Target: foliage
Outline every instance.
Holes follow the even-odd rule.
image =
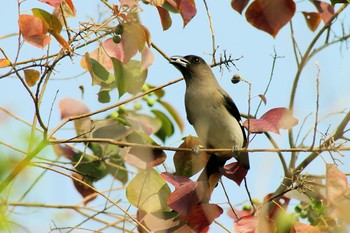
[[[12,57],[6,47],[1,49],[0,67],[3,71],[0,80],[15,76],[33,103],[34,121],[28,124],[32,131],[26,152],[3,142],[8,147],[24,155],[5,175],[0,171],[0,229],[10,230],[10,220],[16,206],[21,204],[25,196],[34,190],[28,188],[20,202],[16,204],[11,197],[15,191],[11,186],[15,178],[21,175],[26,167],[33,166],[69,177],[82,198],[82,204],[72,207],[88,221],[92,219],[102,223],[107,227],[132,231],[137,228],[139,232],[175,231],[180,232],[208,232],[210,226],[222,216],[226,207],[221,203],[202,203],[211,196],[204,192],[203,183],[192,178],[206,165],[210,153],[233,150],[229,148],[202,148],[197,137],[187,136],[179,147],[163,146],[178,130],[183,133],[184,125],[182,118],[173,105],[165,100],[165,88],[181,79],[155,87],[148,83],[148,70],[154,62],[155,52],[169,60],[168,56],[153,42],[149,28],[140,21],[144,9],[154,9],[158,14],[162,30],[168,30],[173,26],[172,19],[178,14],[183,23],[183,27],[187,27],[196,15],[198,0],[139,0],[99,1],[108,9],[109,15],[101,22],[79,22],[79,28],[71,27],[73,17],[79,20],[80,15],[74,0],[40,0],[41,8],[22,9],[22,3],[18,2],[18,45],[17,54],[22,54],[22,42],[46,51],[40,56],[21,61],[21,56]],[[244,182],[248,199],[241,210],[233,206],[225,188],[226,201],[229,205],[228,216],[232,217],[234,232],[344,232],[350,221],[348,214],[350,208],[348,180],[344,172],[337,168],[333,153],[349,149],[347,136],[350,112],[344,114],[332,133],[327,134],[317,143],[319,104],[316,99],[315,122],[311,124],[313,135],[309,132],[304,137],[311,137],[311,144],[304,145],[305,140],[298,144],[293,134],[294,127],[301,121],[295,117],[295,101],[300,75],[309,59],[327,46],[347,40],[350,36],[346,31],[341,37],[328,38],[336,21],[347,5],[349,1],[309,1],[314,11],[299,10],[297,0],[231,0],[232,9],[241,14],[245,11],[245,17],[248,23],[275,38],[286,24],[290,23],[297,68],[289,106],[271,108],[258,119],[257,114],[262,103],[266,105],[268,100],[269,82],[264,93],[258,95],[261,103],[256,106],[249,103],[247,114],[242,114],[246,119],[244,126],[254,139],[265,136],[273,144],[273,149],[238,148],[236,153],[269,151],[277,154],[280,159],[284,177],[276,191],[265,195],[262,201],[252,200],[246,181],[247,170],[235,162],[226,165],[220,171],[230,182],[234,181],[239,186]],[[47,87],[61,67],[60,62],[71,59],[78,59],[82,70],[89,74],[92,86],[98,86],[97,100],[106,107],[91,111],[83,101],[64,97],[58,101],[59,113],[51,112],[47,120],[42,113],[42,109],[50,109],[45,98]],[[293,36],[292,20],[298,11],[302,13],[308,27],[315,35],[305,52],[301,52]],[[324,152],[329,152],[334,164],[325,163],[326,174],[318,179],[306,173],[305,168]],[[228,67],[236,60],[223,54],[216,63],[217,48],[212,30],[212,66]],[[124,200],[136,209],[123,207],[109,197],[115,184],[119,184],[126,196]],[[287,130],[290,148],[281,149],[270,133],[279,134],[281,130]],[[48,162],[39,155],[47,148],[52,148],[57,158]],[[60,135],[69,123],[74,123],[74,136],[65,138]],[[173,158],[174,173],[169,172],[165,164],[171,151],[175,151]],[[107,204],[101,209],[91,206],[97,198],[105,198]],[[61,115],[61,122],[54,126],[49,125],[51,114]],[[115,181],[111,187],[99,188],[107,176]],[[327,34],[327,40],[317,48],[315,43],[323,34]],[[95,216],[104,214],[114,219],[109,222]],[[297,164],[297,157],[302,152],[306,153],[306,158]],[[110,96],[113,91],[118,92],[118,103]],[[107,213],[108,205],[116,207],[115,213]],[[247,81],[236,75],[231,82]],[[209,28],[213,27],[208,6]],[[290,164],[286,163],[286,154],[290,155]],[[34,140],[37,134],[41,134],[39,142]],[[212,177],[208,177],[208,183],[213,186]],[[92,210],[93,214],[84,212],[85,208]],[[256,113],[251,115],[251,109],[255,109]],[[339,5],[338,10],[334,10],[334,5]],[[55,208],[64,208],[59,203]],[[40,185],[35,181],[32,186]],[[221,228],[229,229],[231,225]],[[15,119],[22,120],[12,114]]]

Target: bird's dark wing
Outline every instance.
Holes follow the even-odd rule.
[[[223,90],[219,90],[219,91],[223,98],[224,104],[225,107],[230,114],[238,121],[241,126],[242,131],[244,139],[244,146],[246,146],[246,135],[242,123],[239,111],[237,107],[230,96],[225,92]]]

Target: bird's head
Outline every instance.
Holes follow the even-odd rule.
[[[181,56],[174,56],[170,58],[170,63],[176,67],[183,75],[186,81],[188,81],[192,79],[196,79],[199,80],[205,77],[209,76],[213,76],[212,73],[211,69],[204,60],[204,59],[198,56],[192,55],[188,55],[183,57]]]

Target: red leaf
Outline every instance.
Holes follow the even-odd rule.
[[[298,122],[298,120],[293,116],[291,111],[289,109],[285,108],[274,108],[265,113],[260,119],[252,119],[246,120],[243,124],[248,130],[248,120],[249,122],[249,131],[252,133],[261,133],[271,131],[269,132],[279,133],[279,129],[289,129],[295,126]]]
[[[199,200],[198,196],[196,191],[198,186],[198,183],[190,180],[185,184],[181,185],[180,187],[176,188],[174,192],[172,192],[167,202],[170,208],[171,208],[180,214],[182,217],[187,218],[187,217],[191,212],[194,207],[198,204]]]
[[[326,23],[331,19],[334,14],[334,10],[333,6],[326,2],[314,0],[311,2],[313,3],[320,14],[322,19],[324,23]]]
[[[162,178],[171,184],[176,188],[178,188],[182,186],[183,185],[187,184],[187,183],[192,181],[193,182],[192,180],[186,177],[182,176],[177,176],[170,173],[164,172],[162,173],[161,174]]]
[[[288,23],[293,16],[295,12],[296,8],[295,2],[292,0],[254,0],[249,6],[245,14],[247,21],[255,27],[266,32],[275,37],[281,28],[287,23]]]
[[[330,204],[334,203],[335,201],[341,197],[343,197],[348,190],[349,189],[348,182],[346,175],[338,169],[335,165],[331,164],[326,164],[326,191],[327,203]]]
[[[223,175],[229,179],[233,180],[238,185],[240,185],[244,178],[246,177],[248,170],[242,166],[239,162],[234,162],[227,165],[226,165],[222,168],[220,168],[220,171],[222,174]]]
[[[35,46],[40,48],[44,48],[46,46],[50,43],[51,39],[50,37],[46,35],[48,31],[48,29],[45,23],[37,17],[31,15],[27,15],[23,14],[24,15],[20,15],[18,23],[19,23],[19,28],[22,34],[25,41]]]
[[[61,119],[67,118],[69,117],[76,116],[88,113],[89,111],[89,110],[85,104],[77,100],[70,98],[63,98],[65,99],[61,99],[58,104],[60,113],[61,113]]]
[[[292,227],[290,233],[320,233],[319,227],[318,229],[317,227],[306,224],[299,222],[295,222]]]
[[[242,14],[242,12],[247,5],[248,5],[249,1],[250,0],[232,0],[231,3],[232,8],[238,12],[238,13]]]
[[[162,27],[164,31],[168,29],[169,29],[172,24],[172,22],[169,12],[167,10],[160,6],[157,6],[157,8],[161,21]]]
[[[321,21],[321,15],[319,13],[315,12],[302,12],[306,21],[308,27],[311,31],[315,31],[320,23]]]
[[[196,8],[194,0],[176,0],[180,13],[180,14],[182,18],[184,23],[184,27],[187,25],[196,14],[197,11]]]
[[[73,179],[73,183],[76,189],[81,195],[83,197],[87,199],[84,199],[84,203],[85,205],[93,200],[97,197],[97,193],[95,193],[95,191],[89,187]],[[77,173],[73,173],[73,175],[72,176],[86,182],[84,179],[84,177]]]
[[[218,218],[223,212],[222,208],[215,204],[199,204],[201,205],[196,205],[192,210],[188,217],[183,220],[196,232],[201,232],[205,231],[206,232],[208,228],[216,218]]]

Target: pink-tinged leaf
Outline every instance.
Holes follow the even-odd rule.
[[[184,23],[184,27],[187,25],[196,14],[197,12],[194,0],[178,0],[176,1],[179,6],[178,9],[179,7],[180,14],[182,18]]]
[[[185,184],[181,185],[180,187],[176,188],[174,192],[172,192],[167,202],[170,208],[171,208],[180,214],[183,218],[187,218],[188,216],[191,212],[194,207],[199,203],[199,199],[196,191],[198,186],[198,183],[191,180],[190,180]]]
[[[89,54],[89,57],[97,61],[107,70],[111,70],[113,68],[113,64],[111,60],[111,57],[115,58],[123,63],[126,63],[126,58],[124,54],[123,45],[123,43],[121,42],[117,44],[113,42],[112,38],[110,38],[103,42],[101,47],[98,48]],[[83,58],[80,63],[83,68],[87,70],[87,65],[85,59],[86,58]]]
[[[53,148],[54,152],[57,156],[62,156],[70,160],[72,160],[74,156],[75,155],[77,154],[73,149],[69,147],[64,145],[65,144],[53,144]]]
[[[76,116],[88,113],[89,111],[88,107],[83,103],[82,102],[75,99],[69,98],[63,98],[65,99],[61,99],[58,104],[60,113],[61,115],[61,119],[67,118],[69,117]]]
[[[308,27],[311,31],[315,31],[319,25],[321,21],[321,17],[320,13],[314,12],[302,12],[306,21]]]
[[[19,26],[19,28],[23,36],[24,40],[25,41],[39,48],[43,48],[47,46],[50,43],[51,39],[50,37],[46,35],[48,31],[48,29],[45,23],[37,17],[31,15],[27,15],[23,14],[24,15],[20,15],[18,22]]]
[[[312,2],[315,6],[318,12],[319,12],[324,23],[326,23],[331,19],[334,14],[334,10],[333,6],[326,2],[314,0]]]
[[[219,217],[223,212],[223,209],[219,206],[215,204],[199,204],[194,207],[191,212],[187,217],[187,218],[183,219],[186,223],[195,232],[207,232],[209,227],[215,219]]]
[[[167,172],[163,172],[162,174],[161,172],[161,177],[165,180],[171,184],[176,188],[178,188],[182,186],[183,185],[187,184],[187,183],[192,181],[193,182],[192,180],[186,177],[182,176],[177,176]]]
[[[164,8],[160,6],[157,7],[157,8],[161,21],[162,27],[164,31],[170,28],[172,24],[172,22],[169,12]]]
[[[321,231],[317,227],[303,223],[299,222],[295,222],[291,228],[290,233],[320,233]]]
[[[240,186],[241,183],[246,176],[248,171],[248,170],[242,166],[239,162],[234,162],[227,165],[226,165],[222,168],[220,168],[220,173],[229,179],[233,180],[236,184]]]
[[[149,47],[145,46],[143,50],[141,52],[141,70],[143,71],[147,69],[147,68],[153,64],[154,60],[154,55],[150,49]]]
[[[123,155],[124,160],[128,163],[138,168],[143,169],[148,169],[157,166],[161,164],[165,161],[166,157],[165,153],[161,150],[154,149],[150,148],[141,148],[134,147],[136,148],[131,148],[128,152]]]
[[[289,22],[293,16],[296,10],[296,6],[294,0],[254,0],[249,6],[245,14],[247,21],[255,27],[266,32],[275,37],[281,28]]]
[[[95,193],[95,191],[89,187],[74,179],[73,178],[73,183],[76,189],[84,199],[84,203],[85,205],[92,201],[97,197],[97,193]],[[86,182],[86,181],[83,176],[77,173],[73,173],[73,175],[71,175],[79,180]],[[93,185],[91,184],[90,184],[91,186]]]
[[[245,9],[249,2],[249,0],[232,0],[231,3],[232,8],[238,12],[240,14],[242,14],[242,11]]]
[[[61,3],[65,1],[66,0],[39,0],[39,1],[47,4],[54,7],[59,7]]]
[[[327,203],[330,204],[334,203],[337,200],[341,197],[343,197],[348,190],[349,188],[348,181],[346,175],[338,169],[335,165],[331,164],[327,164],[326,167],[326,191]]]
[[[235,222],[244,217],[247,217],[252,216],[253,212],[253,209],[249,210],[240,210],[234,209],[235,212],[239,218],[238,220],[236,216],[233,212],[232,209],[228,209],[227,213],[229,217],[231,217]]]
[[[263,102],[265,106],[267,104],[267,100],[265,95],[261,94],[258,95]]]
[[[289,129],[295,126],[298,122],[298,120],[293,116],[291,111],[289,109],[285,108],[274,108],[265,113],[260,119],[252,119],[246,120],[243,124],[252,133],[257,133],[270,132],[279,133],[279,129]],[[248,122],[249,120],[249,124],[248,126]]]
[[[236,233],[256,233],[256,229],[258,224],[258,218],[253,216],[248,216],[250,217],[244,217],[237,222],[236,220],[234,223],[234,224],[233,228]]]

